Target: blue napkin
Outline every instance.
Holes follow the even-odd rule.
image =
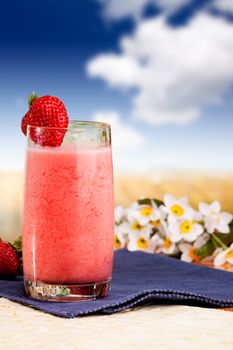
[[[8,281],[0,280],[0,296],[57,316],[70,318],[82,315],[87,315],[95,313],[110,314],[136,306],[151,303],[175,303],[202,306],[205,307],[233,307],[233,273],[213,269],[182,262],[173,258],[166,257],[154,254],[139,252],[129,252],[125,250],[115,252],[115,261],[114,265],[112,289],[108,297],[94,301],[87,301],[71,303],[66,303],[44,302],[33,300],[25,295],[23,284],[22,277],[18,277],[15,281]]]

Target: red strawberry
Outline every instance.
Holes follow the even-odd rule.
[[[60,146],[62,142],[68,126],[69,120],[67,112],[63,102],[56,97],[50,96],[44,96],[39,98],[34,94],[29,97],[29,110],[22,119],[21,128],[25,136],[27,132],[27,124],[36,127],[41,127],[41,129],[37,128],[30,128],[30,137],[34,142],[43,146],[50,146],[55,147]],[[61,130],[53,129],[54,128],[61,128]],[[50,127],[48,128],[42,128],[44,127]]]
[[[19,262],[17,254],[14,248],[8,243],[4,242],[0,239],[0,278],[13,278],[17,275],[19,267]]]

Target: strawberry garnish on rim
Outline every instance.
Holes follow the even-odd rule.
[[[57,147],[61,145],[67,129],[69,121],[68,115],[65,107],[62,101],[56,97],[47,95],[42,97],[39,97],[34,93],[28,97],[29,106],[29,110],[22,119],[21,128],[24,134],[27,135],[27,125],[33,126],[30,129],[30,137],[34,142],[43,146]]]

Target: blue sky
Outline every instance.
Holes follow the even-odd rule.
[[[0,21],[0,119],[1,125],[0,152],[0,169],[23,169],[25,140],[20,130],[20,120],[27,110],[27,96],[33,89],[40,95],[50,94],[57,96],[63,100],[72,119],[101,119],[110,121],[113,125],[114,158],[117,170],[145,171],[160,169],[223,171],[233,171],[232,152],[233,146],[232,129],[233,123],[232,113],[233,101],[233,73],[229,63],[233,58],[233,44],[231,40],[233,32],[233,5],[231,9],[225,0],[203,1],[171,0],[131,0],[127,2],[120,0],[81,0],[77,1],[51,0],[36,2],[25,0],[6,0],[1,2]],[[202,29],[207,26],[210,31]]]

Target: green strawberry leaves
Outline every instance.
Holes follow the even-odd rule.
[[[29,110],[30,108],[33,103],[38,97],[38,95],[33,91],[31,95],[28,96],[28,102]]]
[[[22,254],[22,236],[18,236],[20,237],[18,239],[14,241],[13,245],[12,245],[13,247],[16,251],[18,256],[19,262],[19,273],[22,273],[23,271]]]

